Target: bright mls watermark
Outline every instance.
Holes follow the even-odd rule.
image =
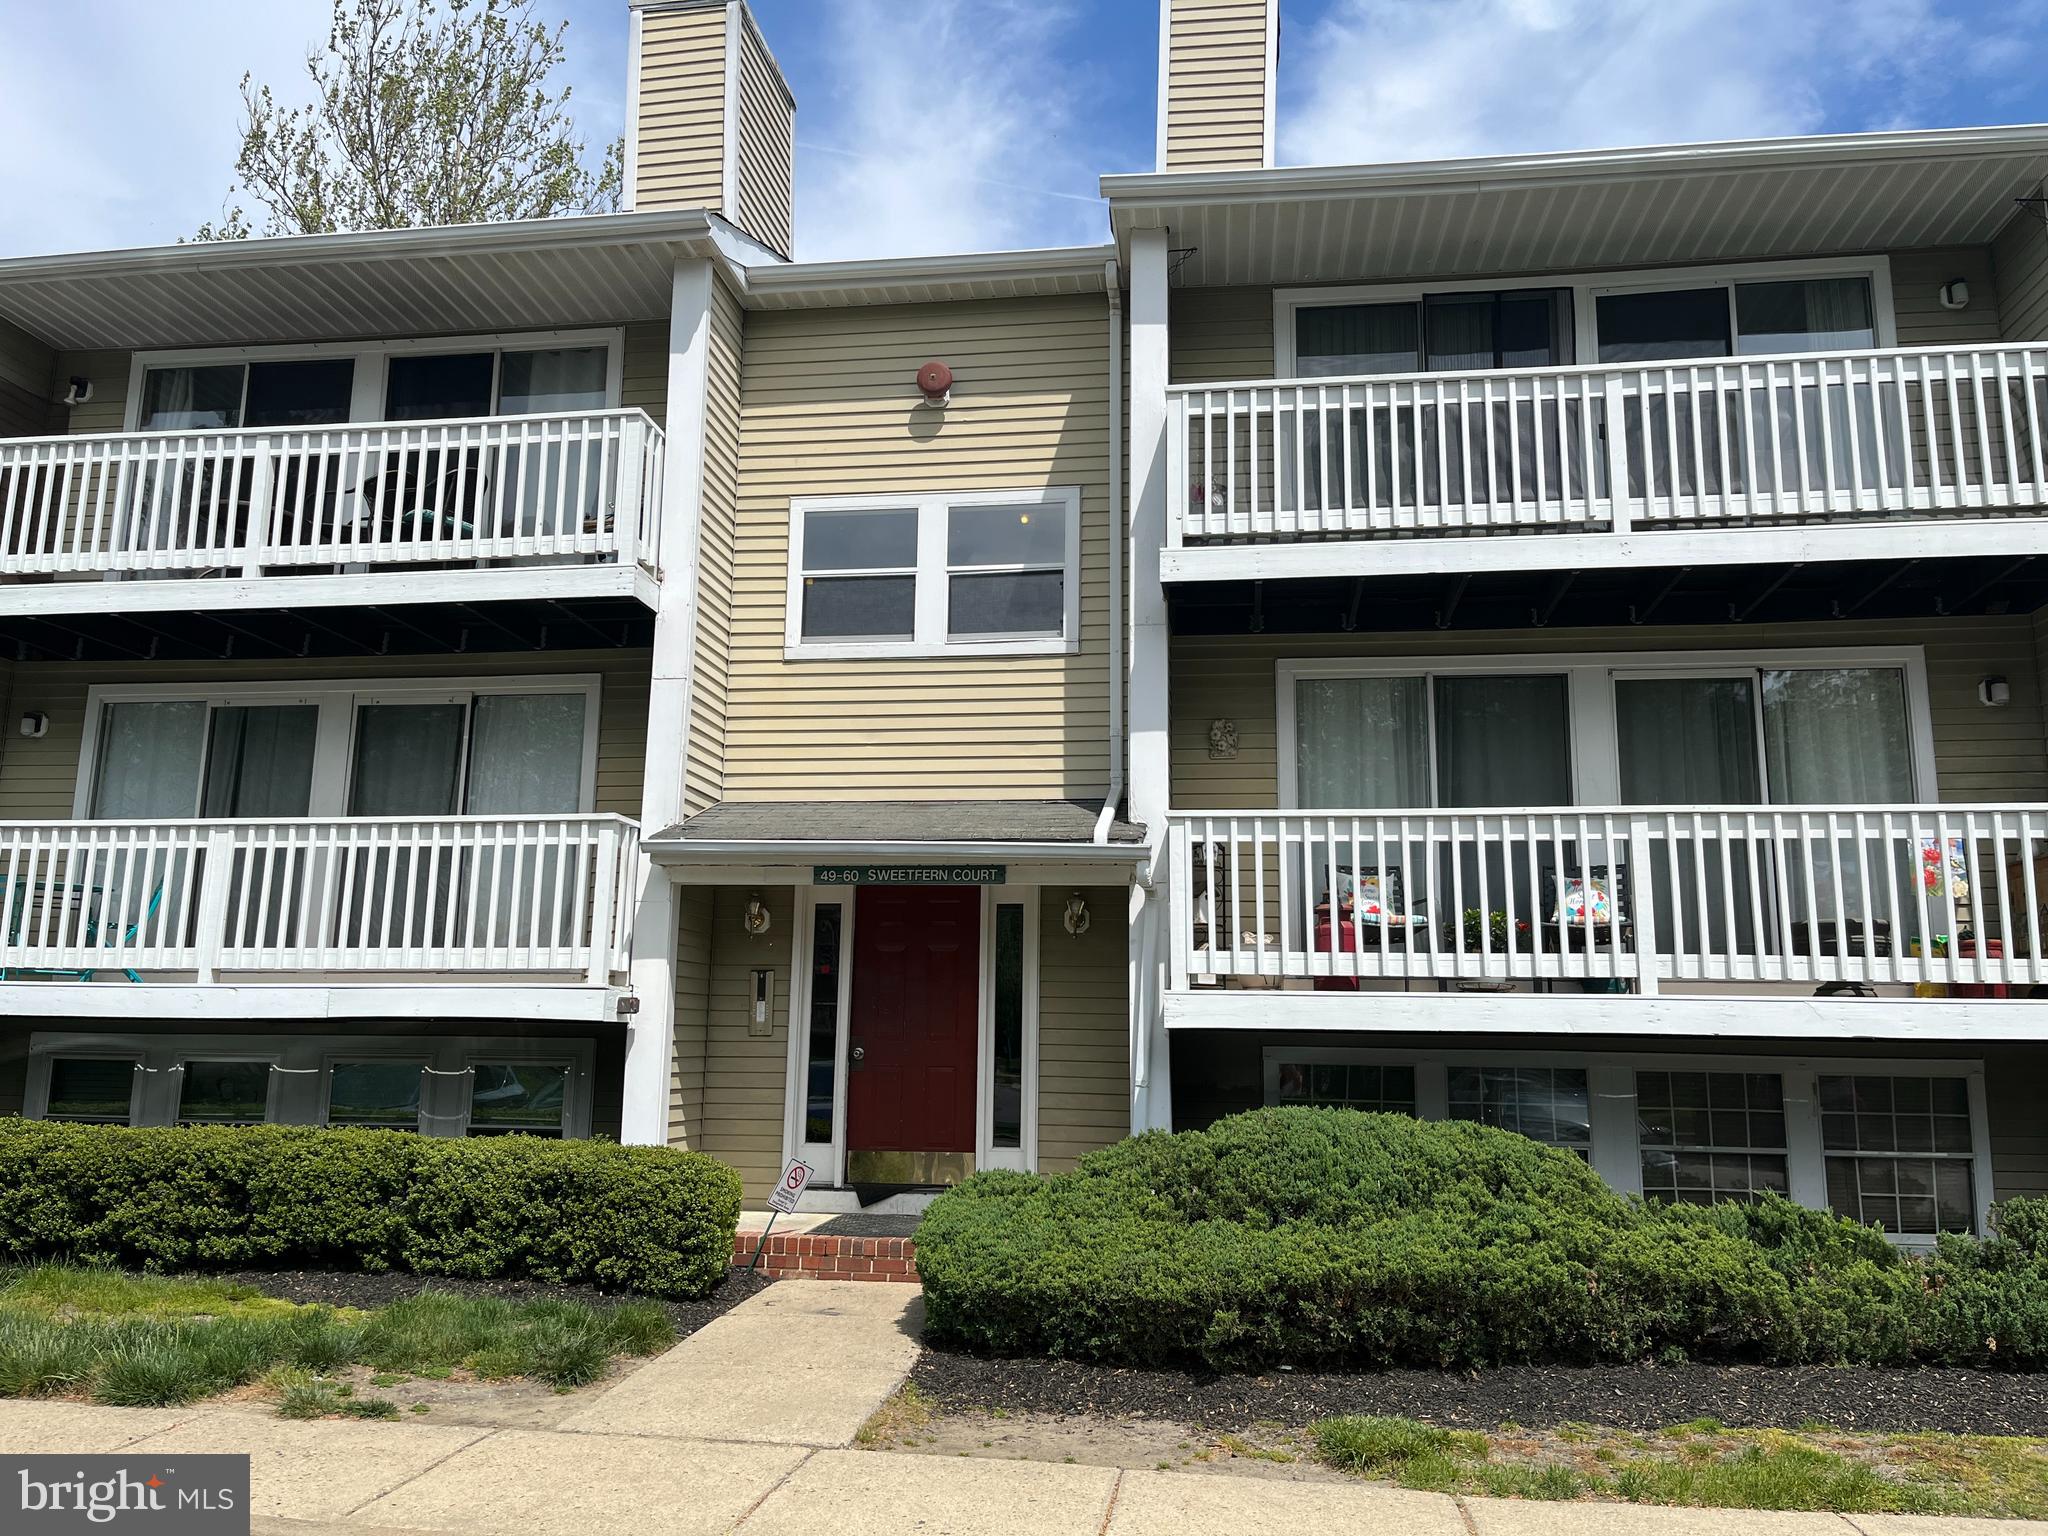
[[[160,1457],[129,1455],[58,1455],[0,1456],[0,1531],[12,1536],[71,1536],[75,1533],[148,1533],[152,1536],[249,1536],[250,1456],[215,1454]]]

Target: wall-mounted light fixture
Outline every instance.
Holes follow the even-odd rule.
[[[753,936],[762,936],[768,932],[772,923],[771,914],[758,895],[750,895],[743,917],[744,931]]]
[[[2008,680],[2001,676],[1987,676],[1980,680],[1978,691],[1980,703],[1986,707],[1994,708],[2007,707],[2011,702],[2011,688]]]
[[[1091,915],[1086,900],[1076,891],[1066,902],[1063,914],[1063,925],[1069,934],[1077,937],[1087,933],[1091,922]]]
[[[1967,308],[1970,302],[1970,290],[1966,280],[1959,278],[1944,283],[1938,291],[1938,298],[1942,308],[1950,310],[1962,310]]]
[[[28,711],[21,715],[19,722],[19,729],[22,736],[30,738],[40,738],[46,735],[49,723],[47,715],[40,711]]]

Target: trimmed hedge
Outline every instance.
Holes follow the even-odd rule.
[[[516,1136],[462,1140],[386,1131],[277,1126],[132,1128],[0,1119],[0,1261],[66,1257],[160,1270],[305,1266],[484,1278],[523,1277],[554,1283],[581,1282],[665,1297],[701,1297],[729,1267],[741,1196],[739,1175],[705,1155],[667,1149]]]
[[[1986,1242],[1948,1237],[1925,1259],[1900,1252],[1876,1230],[1774,1198],[1755,1206],[1663,1207],[1618,1197],[1576,1156],[1479,1125],[1337,1110],[1274,1109],[1230,1117],[1201,1132],[1148,1134],[1090,1155],[1069,1175],[981,1174],[932,1203],[915,1237],[931,1336],[960,1348],[1151,1366],[1477,1367],[1526,1362],[1585,1363],[1677,1358],[1771,1362],[1942,1363],[2048,1369],[2048,1201],[2011,1201],[2000,1209],[2002,1235]]]

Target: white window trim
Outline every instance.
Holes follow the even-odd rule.
[[[1262,1050],[1263,1099],[1268,1106],[1277,1102],[1278,1073],[1281,1062],[1412,1066],[1416,1071],[1416,1117],[1431,1121],[1448,1119],[1448,1069],[1453,1065],[1583,1067],[1588,1073],[1593,1168],[1621,1195],[1641,1194],[1641,1153],[1635,1099],[1636,1071],[1706,1071],[1776,1074],[1784,1080],[1788,1178],[1792,1200],[1812,1208],[1828,1210],[1817,1079],[1823,1075],[1962,1077],[1968,1088],[1973,1144],[1971,1158],[1975,1232],[1987,1233],[1994,1186],[1984,1063],[1969,1059],[1868,1058],[1516,1051],[1425,1051],[1364,1047],[1267,1045]],[[1931,1236],[1887,1234],[1900,1247],[1919,1249],[1932,1246]]]
[[[239,1051],[208,1045],[175,1053],[174,1063],[197,1061],[260,1061],[274,1068],[281,1064],[282,1056],[277,1050]],[[180,1070],[171,1072],[170,1090],[167,1096],[167,1124],[177,1124],[183,1116],[183,1094],[186,1072]],[[277,1119],[280,1076],[274,1069],[269,1075],[266,1087],[263,1121],[269,1124]]]
[[[580,793],[577,812],[559,814],[593,814],[603,680],[600,674],[572,673],[459,679],[443,678],[323,679],[296,682],[103,684],[89,687],[74,790],[73,819],[89,821],[105,705],[119,703],[202,701],[214,704],[307,704],[319,708],[309,817],[327,819],[345,816],[354,767],[355,709],[362,703],[467,699],[496,694],[581,693],[585,701]]]
[[[1561,366],[1600,368],[1626,365],[1598,363],[1596,299],[1603,294],[1631,291],[1651,291],[1765,280],[1863,276],[1870,280],[1877,345],[1882,350],[1898,346],[1889,256],[1878,255],[1824,260],[1791,260],[1659,269],[1635,269],[1448,281],[1282,288],[1274,290],[1274,378],[1293,378],[1296,368],[1296,311],[1302,308],[1347,304],[1418,302],[1427,294],[1566,288],[1572,295],[1575,364]]]
[[[1571,764],[1575,805],[1622,807],[1613,685],[1617,678],[1711,676],[1765,668],[1864,668],[1901,670],[1905,675],[1915,803],[1938,800],[1935,750],[1924,646],[1881,647],[1605,652],[1352,658],[1338,657],[1290,658],[1276,662],[1277,807],[1283,810],[1300,809],[1295,767],[1297,748],[1296,683],[1305,679],[1355,677],[1553,674],[1567,677]]]
[[[89,1034],[38,1032],[30,1036],[24,1100],[25,1117],[43,1119],[47,1108],[51,1057],[92,1057],[127,1060],[142,1066],[130,1111],[131,1125],[164,1126],[175,1124],[182,1075],[170,1069],[190,1059],[265,1060],[273,1065],[267,1116],[269,1123],[326,1126],[331,1067],[337,1061],[414,1061],[448,1075],[478,1062],[566,1066],[563,1139],[586,1139],[591,1135],[594,1041],[572,1037],[295,1035],[285,1040],[274,1034]],[[428,1075],[423,1084],[421,1134],[467,1136],[470,1078]]]
[[[1023,1172],[1036,1171],[1038,1158],[1038,1096],[1040,945],[1041,888],[997,886],[983,889],[976,1083],[976,1169],[1002,1168]],[[993,1143],[994,1052],[993,1042],[996,966],[996,908],[1012,904],[1023,907],[1022,962],[1022,1085],[1019,1146],[999,1149]]]
[[[151,369],[226,365],[238,363],[353,358],[355,365],[349,421],[357,425],[384,421],[387,365],[391,357],[493,351],[493,398],[497,395],[503,352],[603,346],[607,351],[606,409],[618,409],[622,400],[624,327],[529,332],[506,332],[444,337],[420,337],[143,351],[132,354],[122,431],[139,432],[146,374]]]
[[[1072,485],[990,490],[959,490],[900,495],[800,497],[790,501],[788,566],[785,605],[785,657],[791,659],[938,658],[972,656],[1041,656],[1079,653],[1080,646],[1080,606],[1081,490]],[[1000,637],[951,639],[948,635],[947,511],[951,506],[1058,506],[1064,519],[1063,632],[1059,637]],[[812,512],[915,510],[918,520],[913,636],[907,640],[806,641],[802,635],[805,519]],[[857,572],[819,573],[818,577],[861,574]],[[991,574],[1009,568],[989,567]]]

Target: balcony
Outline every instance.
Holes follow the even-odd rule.
[[[0,581],[9,584],[0,609],[24,614],[443,599],[464,596],[651,596],[662,511],[663,433],[638,409],[456,420],[0,440]]]
[[[1355,994],[1341,1028],[1414,1026],[1400,994],[1427,991],[1433,1021],[1454,1024],[1462,1007],[1492,1027],[1599,1028],[1600,1013],[1625,999],[1669,1005],[1607,1028],[1713,1029],[1723,1020],[1770,1013],[1754,1000],[1775,998],[1804,1017],[1817,992],[1840,998],[1829,1038],[1861,1033],[1862,1022],[1924,1032],[1934,998],[2005,1005],[2048,982],[2048,805],[1863,805],[1823,807],[1679,807],[1170,813],[1170,986],[1175,994],[1257,989],[1256,1009],[1280,1028],[1271,990]],[[2003,1014],[2013,1028],[2040,1033],[2016,1008]],[[1191,999],[1182,996],[1181,1021],[1201,1023]],[[1570,1026],[1541,1020],[1567,1012]]]
[[[1168,390],[1169,520],[1164,573],[1169,580],[1411,572],[1864,558],[1879,524],[1887,554],[2027,554],[2040,547],[2048,501],[2042,429],[2048,417],[2048,343],[1990,347],[1904,349],[1660,363],[1174,386]]]
[[[610,814],[209,821],[0,822],[0,1011],[87,1017],[103,1012],[162,1017],[204,1014],[194,992],[246,999],[259,990],[299,988],[309,1009],[330,1017],[332,989],[388,984],[366,1008],[394,1015],[614,1016],[611,990],[627,974],[638,856],[635,824]],[[481,987],[498,996],[452,1003],[454,989]],[[595,997],[546,999],[573,989],[595,989]],[[228,1005],[224,1017],[264,1017],[262,1006],[237,1013]]]

